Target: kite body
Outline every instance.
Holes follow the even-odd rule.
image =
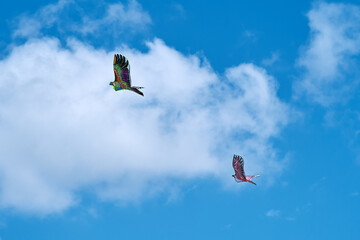
[[[252,178],[261,176],[259,175],[250,175],[246,176],[244,170],[244,161],[242,157],[238,155],[234,155],[233,160],[233,166],[235,173],[236,174],[231,176],[234,177],[234,178],[236,182],[249,182],[255,185],[256,185],[253,181],[252,183]]]
[[[113,65],[114,69],[115,80],[108,85],[112,85],[114,90],[117,91],[125,89],[136,92],[137,93],[143,96],[145,95],[140,91],[137,89],[141,89],[143,87],[139,87],[131,86],[130,66],[129,62],[125,57],[120,54],[115,54],[114,57],[114,61]]]

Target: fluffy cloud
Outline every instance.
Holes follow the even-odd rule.
[[[99,30],[103,31],[106,27],[112,26],[111,30],[114,31],[114,28],[119,29],[115,26],[120,26],[120,28],[128,30],[132,32],[144,29],[147,25],[151,23],[151,19],[148,13],[144,11],[139,3],[135,0],[131,0],[128,2],[128,6],[125,6],[121,3],[109,4],[106,8],[106,14],[101,18],[97,19],[93,19],[86,17],[83,18],[83,22],[75,29],[84,34],[94,33]]]
[[[113,52],[97,49],[73,39],[68,39],[66,46],[62,46],[57,38],[32,39],[14,48],[9,55],[0,61],[0,133],[0,205],[21,211],[45,214],[61,211],[82,201],[77,193],[88,188],[104,200],[139,201],[160,192],[170,190],[176,181],[210,177],[226,182],[232,181],[231,159],[233,153],[242,154],[246,160],[246,170],[250,173],[260,173],[266,168],[267,173],[279,173],[283,167],[270,143],[270,138],[276,136],[287,121],[288,107],[276,97],[276,82],[265,70],[250,64],[242,64],[226,70],[224,76],[217,75],[206,60],[194,55],[185,56],[158,39],[147,43],[149,50],[146,54],[130,48],[115,49],[130,58],[133,84],[144,87],[145,98],[129,91],[114,92],[108,83],[113,80],[112,64]]]
[[[148,13],[142,9],[141,5],[136,0],[129,0],[127,4],[117,3],[109,4],[105,2],[100,3],[97,1],[97,12],[106,13],[102,16],[94,16],[86,12],[80,4],[84,4],[82,2],[78,2],[71,0],[60,0],[56,3],[47,5],[32,14],[22,14],[14,20],[15,29],[12,36],[27,38],[43,36],[48,30],[53,29],[61,35],[65,32],[74,34],[79,33],[85,35],[98,33],[100,29],[102,36],[110,30],[112,34],[121,33],[126,30],[128,34],[143,30],[151,23],[151,19]],[[85,4],[92,4],[89,1]]]
[[[358,73],[355,66],[356,60],[354,57],[358,55],[360,51],[360,7],[352,5],[319,2],[314,5],[311,11],[307,14],[309,21],[309,26],[311,30],[309,44],[303,48],[300,58],[298,60],[298,64],[306,70],[302,80],[295,85],[298,94],[304,91],[314,101],[326,106],[332,103],[341,101],[347,94],[355,86],[354,75]]]

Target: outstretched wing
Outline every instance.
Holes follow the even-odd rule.
[[[119,82],[121,86],[121,88],[130,88],[131,86],[130,67],[129,62],[125,57],[120,54],[115,54],[114,57],[114,62],[113,64],[115,77],[115,81]]]
[[[246,178],[244,170],[244,161],[242,157],[234,154],[233,161],[233,169],[234,167],[236,177],[242,180]]]

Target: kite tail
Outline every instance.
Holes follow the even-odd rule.
[[[248,182],[253,184],[256,185],[256,183],[255,183],[250,180]]]
[[[144,94],[142,92],[137,89],[138,88],[140,87],[132,87],[131,90],[139,94],[140,95],[144,96]]]
[[[141,87],[133,86],[133,88],[140,89],[144,88],[145,87]]]
[[[261,176],[259,175],[249,175],[245,177],[247,181],[248,180],[252,180],[252,178]]]
[[[257,175],[253,175],[249,176],[252,178],[255,177],[259,177],[261,175],[258,174]]]

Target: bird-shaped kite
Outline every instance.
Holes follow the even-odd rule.
[[[233,176],[236,182],[249,182],[255,185],[256,185],[252,180],[253,177],[258,177],[261,175],[252,175],[246,176],[244,170],[244,161],[242,157],[234,154],[233,161],[233,167],[235,171],[235,175],[231,175]]]
[[[125,89],[133,91],[143,96],[145,95],[140,91],[138,89],[144,88],[142,87],[131,86],[130,66],[129,62],[125,57],[120,54],[115,54],[114,57],[113,67],[114,67],[115,80],[108,85],[112,85],[115,91]]]

